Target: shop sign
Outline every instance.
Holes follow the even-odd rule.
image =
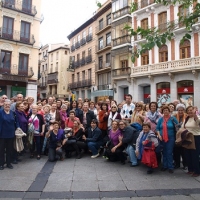
[[[14,81],[27,82],[27,78],[18,76],[7,75],[3,75],[2,78],[3,80]]]
[[[161,89],[157,89],[157,94],[170,94],[170,88],[163,88]]]
[[[11,88],[11,97],[16,96],[18,94],[23,94],[23,96],[26,96],[26,88],[24,87],[20,87],[14,86],[12,87]]]
[[[194,92],[194,88],[192,87],[181,87],[179,88],[178,89],[178,93],[193,93]]]

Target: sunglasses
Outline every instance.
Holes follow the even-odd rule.
[[[136,107],[140,107],[142,106],[136,105]]]

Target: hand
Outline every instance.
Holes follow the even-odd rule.
[[[145,141],[143,141],[142,144],[145,145]]]
[[[139,152],[137,151],[135,151],[136,157],[139,157]]]
[[[116,151],[116,147],[113,147],[111,150],[112,154],[113,153]]]
[[[62,146],[58,147],[57,146],[56,151],[60,149],[61,148],[63,147],[60,147]]]
[[[86,136],[84,134],[82,137],[83,140],[86,140]]]
[[[42,132],[41,131],[40,136],[44,136],[44,132]]]
[[[50,131],[54,130],[53,129],[53,125],[50,125],[49,130]]]
[[[119,141],[122,141],[123,138],[124,137],[120,136],[118,137]]]
[[[162,140],[162,136],[160,135],[158,135],[158,137],[160,140],[161,142]]]

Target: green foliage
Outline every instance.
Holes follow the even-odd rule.
[[[174,33],[173,32],[175,28],[179,25],[186,28],[185,29],[185,34],[181,40],[182,44],[186,39],[191,39],[192,26],[198,21],[198,17],[200,17],[200,3],[197,3],[197,0],[155,0],[156,3],[159,3],[165,5],[165,6],[176,5],[178,4],[184,6],[182,7],[186,9],[188,8],[195,3],[197,4],[193,7],[193,11],[186,16],[181,15],[181,13],[178,13],[178,18],[180,19],[176,22],[169,22],[165,25],[162,26],[164,27],[157,27],[144,29],[140,27],[139,27],[135,30],[130,26],[129,25],[125,25],[124,29],[128,30],[129,34],[134,37],[136,38],[138,37],[145,38],[144,42],[140,44],[140,48],[134,48],[131,59],[133,63],[142,53],[143,53],[152,49],[156,46],[160,47],[165,44],[166,44],[167,41],[171,41],[174,37]],[[139,5],[135,2],[131,4],[131,12],[133,12],[137,10]]]
[[[96,5],[100,8],[102,7],[102,4],[98,1],[96,1]]]

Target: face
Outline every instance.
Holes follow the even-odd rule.
[[[72,105],[73,108],[76,108],[76,102],[73,102]]]
[[[87,105],[89,104],[85,103],[83,105],[83,110],[87,111],[89,106]]]
[[[156,104],[154,104],[152,103],[150,107],[150,110],[153,112],[157,111],[156,110]]]
[[[106,104],[110,105],[108,104],[110,104],[110,100],[108,99],[106,99]]]
[[[76,121],[75,120],[73,125],[76,129],[78,126],[78,122]]]
[[[28,104],[26,104],[28,103],[24,104],[24,109],[26,110],[28,108]]]
[[[100,108],[101,107],[97,104],[95,104],[96,109],[99,110]]]
[[[17,101],[23,101],[23,95],[19,94],[17,96]]]
[[[96,128],[96,123],[91,122],[91,127],[92,129]]]
[[[142,110],[142,109],[141,105],[137,104],[136,105],[136,110],[138,111]]]
[[[57,105],[56,104],[52,104],[51,109],[53,111],[55,111],[57,109]]]
[[[116,112],[117,110],[117,108],[114,104],[111,108],[112,113],[113,112]]]
[[[94,104],[92,102],[90,105],[91,110],[92,109],[94,108]]]
[[[122,129],[126,128],[125,127],[125,124],[122,122],[119,123],[119,128]]]
[[[102,109],[105,110],[107,110],[107,106],[106,105],[102,105]]]
[[[36,114],[38,110],[38,106],[33,106],[32,109],[32,113],[35,114]]]
[[[6,95],[3,95],[1,98],[3,103],[4,102],[5,102],[6,99],[8,99]]]
[[[184,111],[186,111],[182,108],[178,108],[178,113],[180,116],[184,115]]]
[[[19,105],[18,110],[20,111],[24,111],[24,104],[23,103]]]
[[[123,107],[121,103],[120,105],[119,103],[118,108],[122,109],[122,107]]]
[[[148,133],[150,130],[149,126],[145,125],[144,127],[143,125],[143,131],[146,133]]]
[[[41,110],[42,108],[42,104],[38,104],[38,110]]]
[[[173,112],[174,110],[174,106],[173,105],[169,105],[170,111]]]
[[[79,103],[78,106],[79,109],[82,109],[82,103]]]
[[[75,116],[74,113],[70,113],[69,117],[72,118],[76,117]]]
[[[168,116],[170,113],[168,109],[164,109],[163,111],[163,115]]]
[[[45,113],[49,113],[49,108],[47,107],[45,107],[44,110]]]
[[[58,108],[59,106],[59,109],[61,105],[61,101],[57,101],[56,103]]]
[[[194,115],[194,111],[193,107],[189,107],[191,108],[188,108],[187,113],[189,117],[193,117]]]
[[[78,102],[81,103],[82,103],[82,99],[80,98],[78,98]]]
[[[113,122],[112,125],[112,127],[115,131],[118,127],[118,123],[117,122]]]
[[[48,104],[52,104],[53,102],[53,98],[51,97],[49,97],[48,102]]]
[[[58,124],[54,124],[53,127],[54,130],[58,130],[59,127]]]
[[[147,103],[146,107],[146,111],[149,111],[149,105]]]
[[[130,96],[126,96],[126,103],[129,104],[130,104],[132,100]]]
[[[61,111],[62,109],[62,112],[66,112],[67,108],[66,107],[62,107]]]
[[[46,105],[46,100],[42,101],[42,104],[45,105]]]
[[[4,110],[9,111],[10,109],[11,103],[9,102],[5,102],[4,105]]]

